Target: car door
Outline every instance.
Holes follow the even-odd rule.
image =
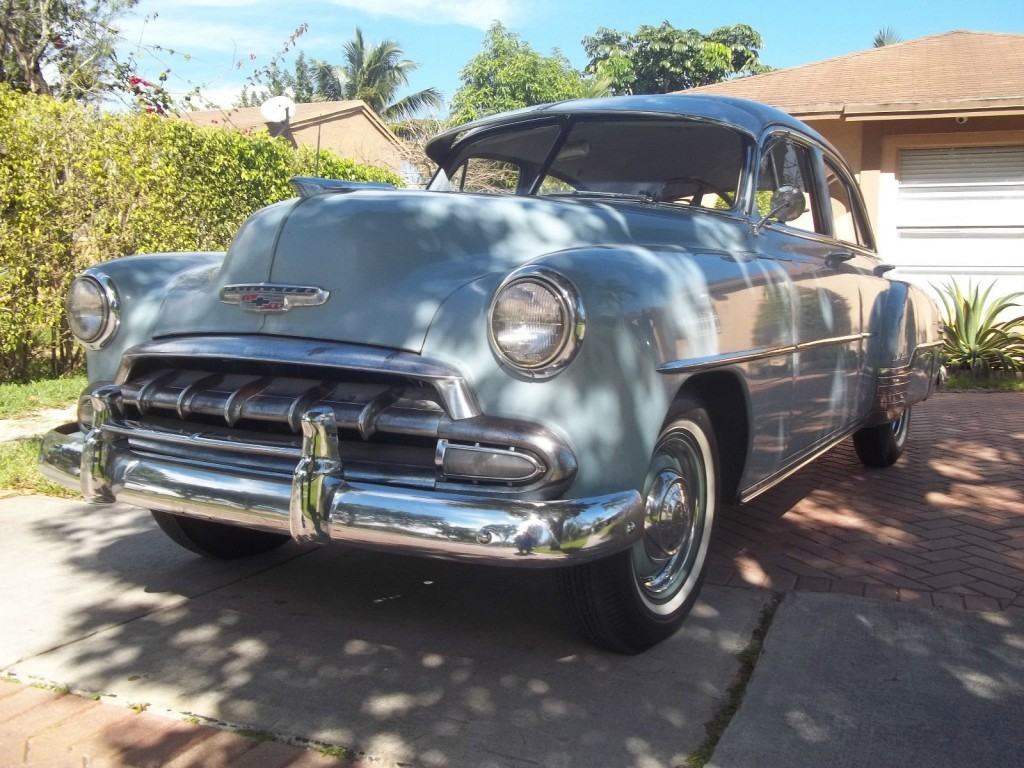
[[[859,295],[861,331],[860,360],[856,370],[849,370],[850,384],[848,391],[854,396],[851,405],[853,421],[858,421],[873,407],[877,372],[873,367],[869,352],[872,341],[872,314],[877,314],[889,283],[877,272],[879,261],[876,255],[874,238],[859,190],[850,173],[840,159],[828,152],[822,152],[822,167],[835,252],[842,259],[836,263],[836,277],[844,294],[852,297],[855,293]]]
[[[772,193],[783,186],[794,186],[805,195],[805,213],[789,222],[770,221],[759,230],[758,250],[775,258],[788,272],[794,315],[793,381],[788,456],[794,458],[811,451],[838,433],[855,420],[858,379],[863,362],[861,309],[856,280],[850,279],[847,249],[839,248],[831,236],[831,220],[821,182],[821,159],[811,141],[790,131],[767,134],[761,145],[756,202],[758,215],[767,215]]]

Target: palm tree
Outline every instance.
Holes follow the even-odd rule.
[[[395,41],[387,40],[375,45],[366,43],[361,30],[357,26],[354,38],[343,45],[344,64],[333,65],[323,61],[315,61],[312,67],[313,83],[318,99],[327,100],[360,99],[389,122],[407,119],[425,108],[439,108],[444,101],[436,88],[428,88],[408,95],[396,101],[395,97],[400,88],[408,85],[408,77],[419,65],[402,57],[404,52]]]
[[[902,42],[902,38],[898,34],[893,28],[887,26],[881,28],[875,35],[873,41],[873,46],[877,48],[883,47],[897,43]]]

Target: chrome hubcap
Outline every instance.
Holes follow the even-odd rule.
[[[906,438],[908,432],[910,413],[909,408],[906,408],[896,420],[891,423],[891,427],[893,431],[897,444],[902,444]]]
[[[679,590],[692,570],[703,531],[705,504],[705,489],[704,469],[699,452],[686,436],[669,436],[656,453],[646,487],[644,536],[641,545],[634,548],[633,563],[638,586],[652,601],[663,602],[671,599]]]

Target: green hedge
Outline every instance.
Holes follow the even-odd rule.
[[[200,128],[184,121],[143,114],[105,115],[73,103],[13,92],[0,84],[0,380],[18,380],[64,373],[78,364],[81,358],[65,327],[62,300],[71,278],[87,266],[124,255],[160,251],[225,249],[242,221],[258,208],[291,196],[286,180],[293,175],[312,175],[315,151],[305,147],[296,149],[262,131],[247,135],[219,128]],[[354,180],[401,182],[390,170],[357,164],[322,151],[318,168],[321,176]]]

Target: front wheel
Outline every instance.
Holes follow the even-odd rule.
[[[163,532],[179,545],[197,554],[213,559],[232,560],[264,553],[278,548],[289,540],[288,536],[172,514],[151,509],[151,514]]]
[[[604,649],[622,653],[639,653],[667,638],[677,629],[696,601],[706,569],[708,550],[719,502],[717,451],[709,417],[697,401],[688,400],[678,404],[658,440],[644,484],[645,523],[644,536],[629,550],[603,560],[563,569],[559,572],[565,605],[583,636]]]
[[[876,426],[864,428],[856,432],[853,437],[856,451],[861,461],[867,466],[884,468],[893,465],[900,457],[905,449],[911,420],[911,410],[908,406],[897,419]]]

